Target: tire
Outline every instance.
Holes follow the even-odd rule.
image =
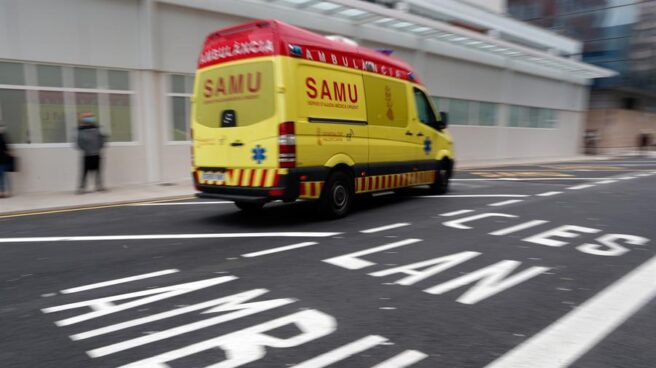
[[[248,213],[253,213],[261,211],[263,209],[264,203],[242,202],[239,201],[235,202],[236,207],[237,207],[241,210]]]
[[[319,212],[322,217],[330,219],[340,218],[346,216],[351,209],[354,198],[353,180],[351,176],[341,171],[335,171],[328,179],[323,189],[319,202]]]
[[[430,191],[432,194],[441,195],[447,193],[449,189],[449,185],[450,177],[449,173],[447,169],[447,164],[443,161],[437,163],[435,182],[430,186]]]

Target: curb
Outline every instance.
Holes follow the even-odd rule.
[[[132,204],[148,202],[148,203],[155,202],[174,201],[176,200],[189,199],[193,197],[193,193],[188,195],[165,196],[161,197],[149,198],[133,199],[122,201],[101,202],[90,204],[64,206],[46,207],[37,209],[20,211],[0,212],[0,219],[4,218],[25,216],[63,212],[107,208],[124,206]]]

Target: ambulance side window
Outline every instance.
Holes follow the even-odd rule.
[[[415,88],[414,93],[417,115],[418,119],[423,123],[430,126],[435,127],[437,122],[435,114],[425,94],[419,89]]]

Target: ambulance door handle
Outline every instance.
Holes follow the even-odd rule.
[[[245,144],[241,142],[232,142],[230,145],[234,147],[241,146],[242,146]]]
[[[411,136],[414,134],[412,132],[408,131],[406,131],[405,135],[407,136]]]
[[[420,132],[416,134],[418,135],[416,136],[420,136],[421,137],[425,135],[421,132]]]

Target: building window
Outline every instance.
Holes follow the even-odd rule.
[[[169,86],[167,94],[170,108],[171,123],[170,140],[175,141],[186,141],[190,140],[190,114],[191,112],[190,99],[193,92],[193,75],[173,74],[169,76]]]
[[[130,71],[38,64],[6,62],[0,61],[0,115],[0,119],[6,121],[12,141],[16,143],[62,143],[73,142],[76,136],[77,119],[78,113],[89,112],[95,114],[103,131],[111,142],[129,142],[134,139],[132,131],[132,97],[134,93],[130,85]]]
[[[550,109],[512,105],[510,107],[510,118],[508,126],[512,127],[533,128],[554,128],[557,121],[557,111]]]
[[[438,110],[449,113],[449,123],[455,125],[493,126],[497,125],[497,104],[493,103],[468,100],[458,99],[452,99],[440,97],[434,97],[434,103],[438,106]]]
[[[18,90],[0,89],[0,120],[4,123],[7,128],[7,134],[12,143],[30,143],[30,138],[28,125],[27,106],[26,92],[23,90]]]
[[[38,91],[39,110],[40,108],[41,140],[42,143],[63,143],[67,142],[66,110],[65,105],[64,93],[57,91]]]

